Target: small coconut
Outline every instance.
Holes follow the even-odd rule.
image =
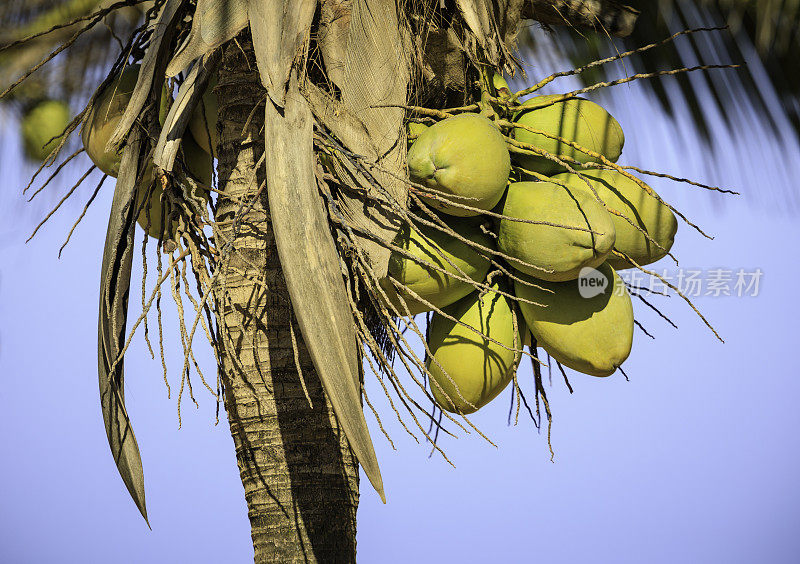
[[[118,175],[122,152],[106,150],[107,143],[113,134],[123,115],[129,103],[138,78],[139,65],[132,65],[125,68],[115,80],[111,82],[97,98],[87,119],[82,128],[81,134],[84,147],[89,157],[101,171],[113,177]],[[160,118],[162,122],[166,117],[169,101],[169,96],[165,87],[161,96]]]
[[[642,266],[655,262],[665,256],[672,246],[678,226],[676,217],[668,207],[650,194],[635,181],[617,171],[588,169],[580,171],[583,178],[577,174],[565,173],[554,176],[553,180],[586,192],[591,192],[590,183],[598,195],[608,206],[624,215],[628,220],[612,214],[611,218],[615,226],[616,238],[614,247]],[[610,254],[606,261],[617,270],[635,267],[632,263]]]
[[[439,314],[434,314],[429,328],[428,343],[433,359],[428,360],[426,366],[432,377],[431,390],[438,405],[444,410],[469,414],[487,404],[501,392],[513,378],[514,370],[521,357],[521,352],[515,352],[522,348],[527,330],[522,316],[517,317],[518,330],[515,334],[510,300],[497,292],[499,285],[492,284],[493,290],[482,294],[474,293],[444,309],[446,313],[466,325],[477,330],[480,334]]]
[[[421,299],[439,308],[449,305],[469,294],[476,288],[468,282],[456,279],[448,274],[465,277],[481,283],[485,278],[491,262],[478,250],[453,236],[432,227],[422,226],[417,229],[406,225],[395,239],[395,244],[417,259],[408,257],[397,251],[392,252],[389,264],[388,275],[409,288],[421,298],[414,298],[409,292],[399,291],[412,315],[433,309]],[[467,240],[490,249],[495,248],[492,239],[481,230],[479,221],[453,219],[447,223],[455,232]],[[400,313],[406,313],[394,285],[386,279],[381,284],[392,303]],[[434,265],[445,272],[421,264],[418,260]]]
[[[540,346],[563,365],[586,374],[596,376],[609,376],[628,358],[632,347],[633,333],[633,311],[630,297],[621,278],[607,263],[598,268],[586,271],[579,279],[565,282],[549,282],[528,277],[523,277],[527,284],[515,280],[515,293],[517,297],[536,303],[518,302],[528,327]]]
[[[45,100],[37,104],[25,113],[21,121],[21,133],[25,155],[34,162],[43,162],[60,143],[61,139],[54,139],[63,133],[71,120],[71,114],[68,104],[58,100]]]
[[[408,164],[411,177],[416,181],[440,193],[435,195],[450,202],[477,208],[477,211],[465,209],[431,197],[423,197],[427,204],[448,214],[458,216],[475,216],[495,206],[501,198],[506,187],[510,170],[510,156],[503,136],[490,120],[477,114],[465,113],[448,118],[436,123],[421,133],[408,152]]]
[[[624,134],[620,125],[615,118],[599,105],[586,99],[578,98],[552,103],[559,95],[549,95],[530,98],[522,104],[527,108],[516,114],[514,122],[575,143],[582,147],[600,154],[614,163],[620,157],[624,143]],[[595,162],[599,160],[557,139],[521,128],[514,128],[514,136],[517,141],[535,146],[555,156],[572,158],[582,163]],[[523,168],[546,175],[554,174],[566,170],[563,166],[543,156],[514,154],[515,161]]]
[[[604,261],[614,245],[615,231],[610,215],[594,197],[578,189],[566,188],[550,182],[516,182],[509,186],[502,208],[503,215],[527,221],[537,221],[549,223],[526,223],[505,218],[500,220],[497,243],[499,250],[513,258],[508,261],[518,270],[545,280],[560,281],[575,279],[583,267],[596,267]],[[565,228],[575,227],[583,230]]]
[[[429,128],[429,126],[423,123],[417,122],[408,122],[406,125],[407,136],[408,140],[408,146],[411,147],[416,140],[423,132]]]
[[[146,170],[138,190],[137,203],[137,209],[141,209],[137,218],[139,224],[149,236],[158,239],[162,231],[162,210],[163,206],[162,197],[163,189],[157,182],[151,188],[147,207],[141,206],[142,196],[154,180],[153,168],[151,164]],[[187,131],[181,143],[181,152],[180,156],[185,164],[189,175],[204,185],[210,185],[212,181],[212,170],[213,164],[210,155],[201,149],[197,143]],[[192,190],[192,197],[202,205],[206,205],[209,199],[209,192],[201,187]],[[174,239],[177,227],[177,221],[173,219],[170,230],[164,234],[164,239]]]

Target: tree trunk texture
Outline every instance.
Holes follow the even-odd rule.
[[[356,513],[358,502],[358,466],[325,395],[293,315],[287,287],[280,266],[268,208],[266,188],[253,200],[265,174],[263,162],[255,168],[264,151],[264,102],[266,93],[260,82],[249,35],[247,31],[224,47],[218,84],[220,136],[218,170],[220,191],[214,233],[219,249],[231,240],[233,249],[223,261],[215,290],[224,399],[249,512],[256,562],[355,562]],[[242,200],[254,203],[236,220]],[[292,327],[297,346],[297,361],[292,341]]]

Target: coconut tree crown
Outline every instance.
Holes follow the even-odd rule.
[[[114,61],[85,106],[64,129],[38,171],[56,163],[71,134],[82,129],[84,146],[97,167],[116,180],[102,262],[98,343],[99,388],[107,436],[119,472],[143,516],[147,519],[142,461],[124,402],[123,355],[167,281],[180,278],[195,311],[186,318],[176,289],[183,350],[182,385],[193,365],[212,394],[220,396],[206,381],[191,352],[195,333],[200,327],[219,356],[239,354],[215,316],[227,306],[219,278],[232,257],[244,214],[265,198],[294,318],[336,419],[374,489],[385,500],[383,481],[364,414],[363,359],[380,381],[406,432],[426,437],[444,457],[434,438],[444,423],[479,432],[466,417],[512,384],[517,417],[522,405],[534,416],[518,382],[517,369],[523,357],[532,359],[537,414],[541,399],[549,421],[550,411],[541,378],[538,346],[568,368],[601,377],[615,372],[630,353],[635,322],[630,298],[641,293],[625,286],[615,269],[640,268],[663,257],[670,257],[678,219],[705,236],[703,230],[657,194],[641,177],[657,175],[712,191],[717,188],[617,163],[625,141],[621,127],[609,113],[586,98],[595,90],[636,80],[731,67],[717,64],[656,70],[545,97],[538,92],[559,77],[581,75],[606,63],[649,52],[704,31],[691,30],[548,77],[513,93],[503,77],[521,74],[516,42],[523,20],[533,18],[552,25],[557,13],[570,24],[626,35],[632,31],[638,12],[611,2],[605,12],[587,1],[588,13],[551,2],[333,0],[281,2],[254,0],[163,0],[150,3],[130,0],[114,4],[66,3],[80,15],[59,25],[38,21],[31,41],[70,30],[65,49],[84,41],[102,41],[93,30],[110,14],[144,13],[144,24],[129,27]],[[263,157],[255,164],[263,180],[235,202],[235,213],[217,216],[220,200],[231,196],[214,180],[209,166],[223,128],[215,115],[213,96],[226,88],[220,66],[224,46],[251,45],[263,99],[251,109],[263,116]],[[127,313],[137,221],[168,261],[151,294],[142,296],[143,314],[129,326]],[[95,120],[122,92],[119,79],[135,67],[135,78],[115,119]],[[588,270],[608,290],[584,301],[578,285]],[[5,94],[19,90],[33,74],[17,72]],[[408,329],[419,339],[425,354],[417,354],[406,335]],[[419,312],[431,317],[427,329],[414,320]],[[188,272],[194,277],[196,292],[188,294]],[[425,408],[415,398],[421,394],[434,408]],[[6,52],[28,44],[20,38]]]

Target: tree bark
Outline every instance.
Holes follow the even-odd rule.
[[[256,166],[264,151],[264,91],[259,78],[248,32],[224,47],[218,85],[220,135],[218,171],[220,188],[214,233],[218,249],[232,241],[232,249],[223,260],[215,288],[217,318],[220,328],[219,348],[225,403],[249,513],[256,562],[355,562],[358,465],[334,416],[293,317],[288,291],[281,269],[269,216],[266,187],[253,199],[264,180],[264,165]],[[240,201],[254,202],[241,213]],[[296,338],[297,359],[291,336]]]

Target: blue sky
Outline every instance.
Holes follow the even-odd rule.
[[[762,269],[758,297],[700,297],[695,301],[727,341],[721,345],[678,297],[656,300],[678,325],[677,331],[636,303],[637,316],[657,340],[636,332],[633,354],[625,366],[630,382],[618,374],[604,380],[572,373],[573,396],[555,374],[548,392],[555,417],[551,434],[556,457],[551,463],[546,438],[522,417],[517,427],[506,425],[509,390],[471,419],[498,444],[497,449],[473,434],[439,439],[455,469],[404,434],[372,379],[367,386],[398,449],[393,451],[368,415],[386,486],[388,505],[384,506],[363,479],[357,544],[360,562],[513,562],[796,563],[800,549],[796,528],[800,517],[800,447],[794,431],[800,427],[800,384],[796,362],[800,261],[793,242],[798,230],[791,194],[800,156],[796,146],[769,140],[753,120],[731,132],[718,125],[716,157],[692,141],[687,124],[667,122],[637,86],[626,87],[612,109],[628,138],[622,161],[739,189],[745,195],[734,200],[656,178],[651,186],[717,238],[711,242],[681,224],[674,250],[684,268]],[[171,399],[167,398],[159,362],[150,360],[141,337],[136,339],[126,359],[128,404],[142,451],[152,532],[145,527],[114,468],[102,426],[96,380],[96,323],[99,268],[112,184],[102,191],[59,262],[57,250],[94,186],[88,182],[32,243],[22,244],[39,217],[68,187],[61,182],[37,205],[24,206],[18,194],[30,170],[13,166],[19,157],[15,134],[5,121],[2,147],[3,183],[0,198],[0,561],[9,563],[82,562],[251,562],[249,527],[227,422],[214,426],[214,401],[197,385],[198,409],[184,400],[182,429],[178,430],[175,395],[182,356],[177,353],[172,313],[167,315]],[[523,385],[531,398],[530,365],[521,367]],[[200,360],[211,370],[210,354],[204,350]]]

